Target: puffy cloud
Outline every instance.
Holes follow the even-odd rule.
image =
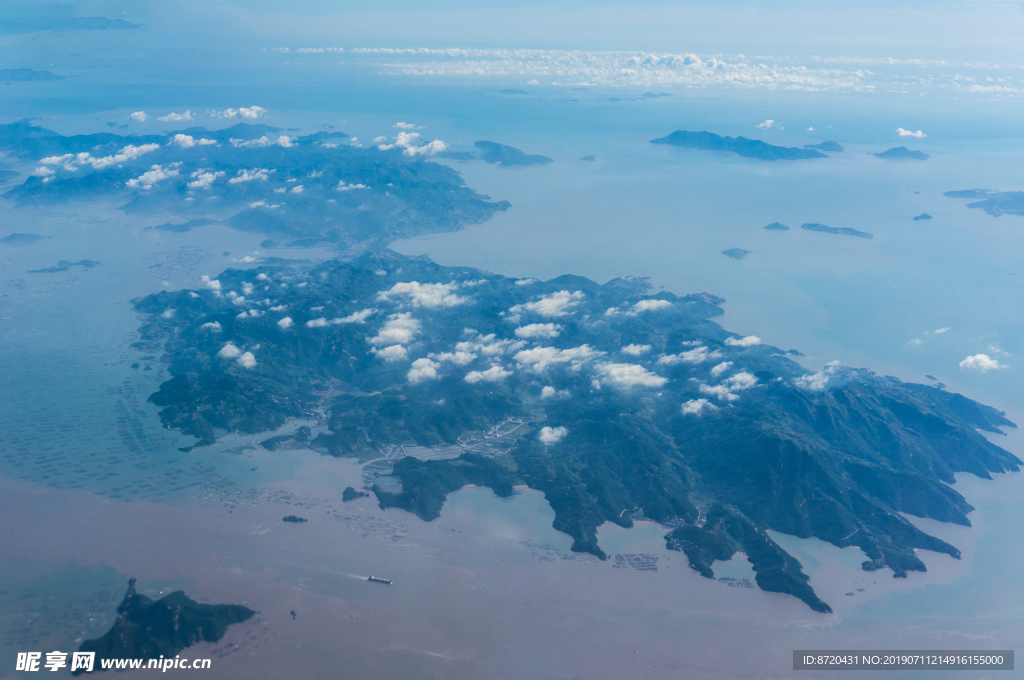
[[[470,335],[470,339],[456,344],[455,349],[459,352],[478,352],[486,356],[494,356],[517,350],[526,345],[525,341],[503,340],[497,340],[495,334],[481,335],[473,329],[465,329],[466,333]]]
[[[236,176],[230,179],[228,183],[235,184],[257,180],[266,182],[270,173],[275,171],[261,168],[255,168],[251,170],[239,170]]]
[[[699,416],[705,412],[710,412],[718,410],[718,407],[703,397],[685,402],[681,405],[681,411],[683,415],[690,415]]]
[[[419,147],[415,146],[416,140],[420,137],[419,133],[405,132],[399,132],[392,144],[380,144],[377,148],[382,151],[386,151],[395,148],[399,148],[403,149],[403,154],[410,157],[418,155],[432,155],[444,151],[448,148],[446,143],[440,140],[434,140],[429,143]]]
[[[560,441],[568,434],[568,429],[562,426],[554,427],[545,426],[540,430],[539,439],[543,444],[550,445],[556,444]]]
[[[953,327],[945,327],[933,331],[934,334],[942,334],[948,332]]]
[[[138,146],[130,145],[123,147],[117,154],[98,158],[85,151],[75,155],[69,154],[44,158],[39,162],[45,165],[64,165],[65,169],[75,170],[73,163],[79,166],[90,165],[93,169],[100,170],[115,165],[119,165],[161,148],[159,144],[152,143]]]
[[[520,286],[526,285],[530,285],[538,282],[537,279],[531,278],[526,278],[522,279],[515,280],[515,285]]]
[[[266,109],[258,106],[242,107],[238,109],[230,108],[220,111],[215,111],[210,113],[211,117],[225,118],[229,119],[240,118],[252,120],[257,118],[266,113]]]
[[[923,340],[915,338],[915,339],[908,340],[907,345],[912,346],[919,346],[923,344]]]
[[[411,318],[411,312],[389,315],[388,320],[378,334],[369,340],[371,344],[376,346],[389,345],[400,345],[409,344],[420,330],[421,325],[418,320]]]
[[[414,146],[409,146],[404,149],[403,154],[408,157],[412,157],[419,155],[432,156],[436,154],[447,150],[448,146],[445,142],[436,139],[426,144],[418,147]]]
[[[756,336],[746,336],[738,339],[730,337],[725,340],[725,344],[729,346],[749,347],[759,345],[762,341]]]
[[[541,391],[540,398],[544,400],[554,398],[560,396],[569,396],[569,392],[566,390],[557,391],[553,386],[544,386]]]
[[[437,370],[442,365],[428,358],[420,358],[413,362],[407,376],[409,382],[415,384],[427,380],[437,378]]]
[[[220,323],[216,321],[204,323],[200,326],[200,330],[207,331],[213,333],[218,333],[222,331]]]
[[[379,311],[377,308],[370,308],[355,312],[345,317],[332,319],[331,323],[336,324],[358,323],[359,324],[365,323],[366,319],[373,314]]]
[[[633,356],[639,356],[650,351],[652,346],[648,345],[630,344],[625,346],[621,350],[622,352]]]
[[[217,280],[213,280],[207,275],[203,275],[200,280],[210,289],[214,291],[219,293],[221,290],[221,283]]]
[[[290,137],[281,135],[276,142],[277,146],[278,145],[285,148],[290,148],[294,146],[294,142]]]
[[[263,207],[267,208],[272,210],[281,207],[281,204],[269,204],[262,200],[257,201],[246,204],[248,208],[253,209]],[[252,262],[257,261],[250,256],[240,261],[245,261]]]
[[[277,322],[278,327],[283,330],[286,330],[292,327],[294,323],[291,317],[284,317]]]
[[[398,122],[392,127],[404,130],[410,130],[415,129],[416,125],[404,122]]]
[[[668,355],[664,355],[659,358],[657,363],[667,365],[674,365],[684,363],[698,364],[709,360],[721,358],[721,353],[717,350],[709,352],[707,346],[699,346],[679,354]]]
[[[455,353],[447,352],[430,355],[431,357],[440,361],[450,361],[455,364],[461,366],[466,366],[478,357],[473,353],[465,351],[456,351]]]
[[[47,167],[43,166],[38,166],[34,171],[32,175],[38,177],[42,177],[44,183],[49,181],[55,175],[55,171]]]
[[[257,139],[245,140],[244,139],[230,138],[229,141],[234,148],[264,148],[276,145],[286,148],[294,147],[294,142],[290,137],[282,135],[276,141],[272,141],[265,135]]]
[[[168,142],[168,146],[172,145],[172,144],[184,149],[193,147],[197,145],[203,146],[216,144],[217,141],[203,138],[196,139],[189,135],[178,133]]]
[[[232,343],[228,342],[222,347],[217,356],[223,359],[233,359],[240,356],[242,353],[240,349]]]
[[[176,309],[167,309],[160,315],[166,319],[170,319],[174,317],[176,313]]]
[[[815,391],[822,391],[827,387],[830,380],[839,370],[841,366],[840,361],[831,361],[820,371],[802,376],[795,380],[794,384],[798,387]]]
[[[906,130],[902,128],[898,128],[896,132],[901,137],[906,137],[923,138],[928,136],[920,130],[914,131]]]
[[[524,312],[532,312],[545,317],[560,317],[564,316],[583,299],[583,293],[579,291],[571,293],[565,289],[542,297],[538,300],[514,306],[508,311],[515,317]]]
[[[537,323],[530,324],[520,327],[515,330],[515,335],[520,338],[526,339],[541,338],[548,339],[556,337],[560,334],[562,327],[561,325],[550,323]]]
[[[775,121],[771,119],[767,119],[761,123],[756,126],[757,128],[762,129],[771,129],[774,125]]]
[[[329,326],[330,324],[326,318],[318,318],[307,321],[305,325],[308,328],[320,328]]]
[[[378,293],[377,300],[388,301],[395,297],[406,297],[414,306],[431,308],[456,306],[467,302],[468,298],[460,297],[454,294],[457,284],[453,282],[448,284],[428,283],[424,284],[415,281],[396,283],[391,289]]]
[[[990,370],[999,370],[1008,367],[1004,364],[1000,364],[998,360],[992,358],[985,354],[975,354],[967,357],[958,364],[961,369],[984,373]]]
[[[225,175],[225,171],[216,171],[212,172],[204,169],[193,172],[190,176],[193,180],[186,185],[190,190],[204,190],[209,189],[216,180]]]
[[[193,120],[193,113],[189,110],[187,110],[183,113],[170,113],[164,116],[159,117],[158,120],[166,122],[175,122]]]
[[[673,304],[670,301],[658,299],[645,299],[633,304],[632,313],[637,314],[646,311],[650,311],[662,309],[669,307]]]
[[[240,355],[237,360],[237,364],[243,368],[250,369],[256,366],[257,362],[252,352],[246,352]]]
[[[568,349],[559,349],[552,347],[540,347],[523,350],[514,355],[514,360],[525,368],[528,368],[538,373],[545,371],[549,366],[557,364],[567,364],[575,368],[592,359],[605,354],[586,345]]]
[[[710,372],[712,377],[716,378],[733,366],[733,362],[728,362],[723,362],[713,367]]]
[[[136,111],[128,116],[129,119],[138,122],[144,122],[147,118],[147,114],[143,111]]]
[[[703,384],[699,387],[701,392],[715,397],[722,401],[734,401],[739,399],[738,392],[754,387],[757,383],[757,379],[749,373],[745,372],[741,372],[732,376],[722,383],[717,385],[711,386]]]
[[[346,184],[345,180],[340,180],[338,184],[335,188],[338,191],[346,191],[360,189],[365,189],[369,187],[361,183],[353,184]]]
[[[291,189],[291,193],[300,194],[304,192],[304,186],[302,185],[297,185]]]
[[[175,177],[179,175],[178,169],[168,169],[160,165],[151,165],[151,169],[138,177],[127,181],[126,186],[130,188],[139,188],[147,190],[151,189],[153,185],[165,179]]]
[[[371,349],[371,352],[387,362],[392,362],[406,360],[408,356],[407,350],[401,345],[396,344],[379,349],[375,347]]]
[[[597,370],[604,376],[601,380],[602,384],[607,384],[626,389],[636,386],[653,387],[661,387],[666,383],[667,379],[652,373],[640,365],[623,363],[604,363],[597,366]]]
[[[484,371],[471,371],[465,376],[465,380],[470,383],[475,383],[483,381],[492,382],[499,381],[512,374],[500,366],[493,366]]]

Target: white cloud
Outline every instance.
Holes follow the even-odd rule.
[[[291,317],[284,317],[277,322],[278,327],[283,330],[286,330],[294,325],[294,323]]]
[[[414,306],[431,308],[456,306],[467,302],[468,298],[461,297],[454,294],[457,284],[453,282],[448,284],[428,283],[424,284],[415,281],[396,283],[391,289],[378,293],[377,300],[386,301],[399,296],[406,297]]]
[[[564,395],[568,396],[568,391],[565,390],[561,391],[556,391],[554,387],[550,386],[543,386],[540,396],[541,399],[548,399],[553,398],[556,396]]]
[[[604,353],[593,349],[586,344],[575,348],[565,349],[559,349],[552,347],[540,347],[523,350],[517,353],[514,358],[516,362],[538,373],[545,371],[549,366],[557,364],[569,364],[573,367],[577,367],[594,358],[603,355]]]
[[[144,122],[147,118],[147,114],[143,111],[136,111],[128,116],[129,119],[138,122]]]
[[[261,207],[265,207],[272,210],[281,207],[281,204],[269,204],[262,200],[257,201],[246,204],[248,208],[253,209]],[[253,262],[256,260],[250,256],[251,257],[243,258],[242,262],[243,261]]]
[[[520,327],[515,330],[515,336],[525,339],[542,338],[548,339],[556,337],[560,334],[562,327],[561,325],[550,323],[537,323],[530,324]]]
[[[756,126],[757,128],[762,129],[768,129],[774,126],[775,121],[771,119],[767,119],[761,123]]]
[[[998,360],[991,358],[985,354],[975,354],[967,357],[958,364],[961,369],[984,373],[990,370],[999,370],[1008,367],[1004,364],[1000,364]]]
[[[809,127],[808,126],[807,131],[811,132],[809,131],[814,131],[814,128],[813,127]]]
[[[906,137],[923,138],[928,136],[920,130],[914,131],[906,130],[902,128],[898,128],[896,132],[901,137]]]
[[[382,151],[386,151],[395,148],[399,148],[403,149],[403,154],[410,157],[417,155],[433,155],[439,152],[445,151],[448,147],[442,140],[434,140],[429,143],[419,147],[415,146],[416,140],[420,137],[419,133],[403,132],[398,133],[393,143],[389,144],[380,144],[377,148]]]
[[[358,189],[365,189],[369,187],[361,183],[353,184],[346,184],[344,180],[340,180],[338,184],[335,188],[338,191],[346,191]]]
[[[722,383],[717,385],[711,386],[704,384],[700,385],[700,392],[713,396],[723,401],[734,401],[739,399],[738,392],[754,387],[757,383],[756,377],[746,372],[741,372],[732,376]]]
[[[203,138],[196,139],[189,135],[178,133],[168,142],[168,146],[172,145],[172,144],[184,149],[193,147],[197,145],[203,146],[216,144],[217,141]]]
[[[762,341],[756,336],[746,336],[738,339],[730,337],[725,340],[725,344],[730,346],[749,347],[759,345]]]
[[[276,141],[272,141],[265,135],[257,139],[245,140],[244,139],[230,138],[229,141],[234,148],[264,148],[276,145],[286,148],[294,147],[294,142],[290,137],[282,135]]]
[[[525,311],[532,312],[548,318],[566,316],[571,308],[579,304],[583,297],[583,293],[579,291],[571,293],[565,289],[542,297],[538,300],[519,305],[513,306],[509,311],[513,316],[517,316]]]
[[[117,154],[98,158],[85,151],[75,155],[69,154],[44,158],[39,162],[45,165],[64,165],[67,170],[75,170],[71,162],[80,166],[89,165],[97,170],[103,169],[115,165],[119,165],[161,148],[159,144],[152,143],[138,146],[130,145],[123,147]]]
[[[43,166],[39,166],[34,170],[33,175],[35,176],[44,178],[42,182],[48,182],[55,175],[55,171],[47,167]]]
[[[153,185],[165,179],[175,177],[179,175],[178,169],[168,169],[160,165],[152,165],[150,170],[138,177],[127,181],[126,186],[130,188],[140,188],[146,190],[151,189]]]
[[[666,383],[667,379],[652,373],[640,365],[623,363],[604,363],[597,366],[597,370],[604,375],[601,384],[607,384],[626,389],[636,386],[653,387],[660,387]]]
[[[379,349],[375,347],[371,349],[371,352],[387,362],[406,360],[408,356],[407,350],[401,345],[392,345]]]
[[[703,397],[697,399],[689,400],[681,405],[681,411],[683,415],[692,415],[699,416],[706,411],[710,412],[718,410],[718,407]]]
[[[634,356],[639,356],[652,350],[650,345],[629,344],[621,348],[621,352]]]
[[[953,327],[945,327],[933,331],[934,334],[942,334],[948,332]]]
[[[397,128],[404,130],[408,130],[415,129],[416,125],[404,122],[398,122],[392,127]]]
[[[447,352],[430,355],[431,357],[440,361],[450,361],[455,364],[461,366],[466,366],[478,357],[474,353],[463,351],[456,351],[455,353]]]
[[[632,312],[634,315],[645,311],[650,311],[662,309],[669,307],[673,304],[670,301],[657,299],[646,299],[640,301],[633,305]]]
[[[698,364],[709,360],[721,358],[721,353],[717,350],[709,352],[707,346],[700,346],[679,354],[665,355],[659,357],[657,364],[674,365],[684,363]]]
[[[497,340],[495,334],[481,335],[476,330],[466,328],[465,333],[469,334],[470,339],[456,344],[455,349],[459,352],[478,352],[486,356],[494,356],[517,350],[526,345],[525,341],[518,341],[506,339]]]
[[[278,139],[275,144],[285,148],[290,148],[294,146],[294,142],[290,137],[282,135]]]
[[[215,181],[225,175],[225,171],[216,171],[212,172],[204,169],[195,171],[190,175],[195,180],[188,183],[187,187],[192,190],[205,190],[210,188]]]
[[[241,355],[242,353],[240,349],[231,342],[225,344],[219,352],[217,356],[223,359],[233,359]]]
[[[174,122],[192,120],[194,116],[190,110],[187,110],[183,113],[170,113],[164,116],[159,117],[158,120],[166,122]]]
[[[304,185],[297,185],[291,189],[291,193],[299,194],[303,193],[304,189]]]
[[[830,380],[839,370],[841,366],[839,360],[830,362],[820,371],[799,377],[793,383],[798,387],[815,391],[820,391],[826,388]]]
[[[465,376],[465,380],[470,383],[475,383],[483,381],[492,382],[499,381],[512,374],[500,366],[493,366],[484,371],[471,371]]]
[[[723,362],[713,367],[710,372],[712,377],[716,378],[733,366],[733,362]]]
[[[250,107],[242,107],[238,109],[230,108],[220,111],[215,111],[210,113],[211,117],[215,117],[231,119],[237,118],[250,119],[256,119],[265,113],[267,109],[257,106]]]
[[[216,321],[204,323],[200,326],[200,330],[204,330],[213,333],[218,333],[222,331],[220,323]]]
[[[373,314],[379,311],[375,308],[370,308],[355,312],[345,317],[332,319],[331,323],[336,324],[358,323],[359,324],[365,323],[366,319]]]
[[[920,339],[915,339],[908,340],[907,345],[912,346],[919,346],[923,344],[923,341]]]
[[[307,321],[305,324],[307,328],[318,328],[327,327],[331,323],[325,318],[318,318]]]
[[[421,325],[418,320],[411,318],[411,312],[389,315],[388,320],[378,334],[369,340],[371,344],[376,346],[389,345],[400,345],[409,344],[420,330]]]
[[[262,181],[267,181],[269,174],[275,170],[271,170],[259,168],[255,168],[251,170],[239,170],[236,176],[230,179],[229,183],[233,184],[257,180]]]
[[[413,362],[407,376],[409,382],[415,384],[427,380],[437,378],[437,369],[442,365],[427,358],[420,358]]]
[[[176,313],[176,309],[166,309],[161,315],[163,318],[170,319],[174,317]]]
[[[545,426],[540,430],[539,439],[543,444],[550,445],[556,444],[564,438],[568,433],[568,429],[562,426],[554,427]]]
[[[221,290],[221,283],[217,280],[211,280],[208,275],[203,275],[200,280],[209,288],[214,291],[219,293]]]
[[[436,139],[426,144],[418,147],[413,146],[409,146],[404,149],[403,155],[410,157],[418,155],[432,156],[436,154],[447,150],[448,146],[445,142]]]
[[[254,368],[257,364],[254,356],[252,352],[246,352],[237,358],[237,363],[242,367],[248,369]]]

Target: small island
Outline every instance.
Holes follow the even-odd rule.
[[[156,601],[136,592],[136,579],[131,578],[125,597],[117,610],[118,616],[110,630],[101,638],[83,641],[78,651],[96,653],[95,670],[102,670],[101,661],[107,659],[142,658],[149,659],[172,658],[184,649],[199,642],[218,642],[223,638],[229,626],[252,618],[257,613],[241,605],[216,605],[200,604],[187,597],[183,591],[175,591]],[[81,669],[73,674],[81,674]]]
[[[910,150],[905,147],[895,147],[883,152],[871,154],[880,159],[901,160],[916,160],[925,161],[931,157],[927,154],[918,150]]]
[[[0,82],[26,82],[49,81],[57,81],[66,79],[64,77],[45,70],[36,70],[25,68],[19,69],[0,69]]]
[[[927,213],[923,213],[912,218],[915,221],[924,221],[934,219],[931,215]]]
[[[651,140],[652,144],[664,144],[700,150],[712,150],[732,152],[742,157],[771,161],[828,158],[828,156],[816,150],[774,146],[760,140],[753,140],[743,137],[725,137],[705,131],[698,132],[678,130],[665,137]]]
[[[870,239],[874,237],[871,233],[865,232],[850,228],[840,227],[832,227],[827,225],[815,223],[806,223],[801,225],[802,230],[812,231],[835,234],[852,236]]]
[[[56,266],[33,270],[28,270],[28,273],[51,273],[66,272],[72,267],[80,267],[84,269],[92,268],[102,264],[98,261],[84,259],[78,262],[72,262],[65,260],[60,260]]]
[[[207,218],[198,218],[180,224],[172,223],[166,223],[150,228],[152,229],[177,233],[185,233],[195,228],[218,223],[218,220]]]
[[[301,523],[308,522],[308,520],[304,518],[293,515],[285,516],[282,521],[288,523]]]
[[[834,141],[826,141],[818,144],[807,144],[802,148],[809,149],[815,149],[832,153],[839,153],[844,151],[844,147],[840,144]]]
[[[777,230],[782,231],[791,229],[787,226],[778,222],[774,222],[770,224],[763,227],[764,229],[769,230]]]
[[[342,501],[345,502],[350,502],[350,501],[369,496],[370,495],[364,492],[358,491],[352,487],[346,487],[343,492]]]
[[[499,90],[499,94],[506,95],[528,95],[529,92],[519,89],[509,88]]]
[[[475,147],[481,151],[479,159],[489,163],[507,166],[529,165],[550,163],[553,159],[540,155],[529,155],[513,147],[489,141],[482,140],[475,143]]]
[[[41,240],[52,238],[35,234],[21,233],[13,233],[5,237],[0,238],[0,242],[9,245],[24,245],[34,243]]]
[[[722,254],[730,258],[738,260],[742,260],[743,259],[752,252],[741,248],[733,248],[723,251],[722,250]]]

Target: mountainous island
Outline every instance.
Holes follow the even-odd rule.
[[[663,144],[703,150],[729,151],[743,157],[769,161],[829,158],[815,149],[774,146],[760,140],[753,140],[742,137],[725,137],[705,131],[697,132],[678,130],[665,137],[651,140],[655,144]]]
[[[840,227],[832,227],[827,225],[815,223],[806,223],[801,225],[801,229],[811,231],[852,236],[871,239],[873,235],[869,233],[850,228]]]
[[[1024,216],[1024,191],[999,191],[984,189],[966,190],[944,192],[944,195],[951,198],[972,199],[976,201],[966,205],[971,209],[980,209],[992,216],[997,217],[1006,214]]]
[[[933,219],[933,216],[927,213],[923,213],[911,218],[915,221],[925,221]]]
[[[3,195],[20,206],[37,206],[112,196],[125,201],[121,209],[130,214],[178,215],[183,223],[169,222],[158,228],[195,228],[201,220],[220,221],[235,229],[273,235],[293,245],[387,243],[397,238],[430,232],[455,231],[468,224],[481,222],[509,206],[507,202],[493,202],[465,186],[460,174],[443,165],[423,159],[436,149],[428,144],[384,149],[354,147],[343,132],[322,132],[293,139],[272,126],[240,124],[217,131],[196,127],[164,134],[124,136],[112,133],[65,136],[23,120],[0,126],[0,150],[37,165],[35,172]]]
[[[475,142],[475,147],[480,150],[479,159],[489,163],[510,166],[544,164],[552,162],[551,158],[536,154],[529,155],[513,147],[489,141],[482,140]]]
[[[45,70],[37,70],[22,68],[20,69],[0,69],[0,82],[20,82],[51,81],[64,80],[64,77]]]
[[[743,259],[752,252],[741,248],[734,248],[723,251],[722,250],[722,254],[732,259],[741,260]]]
[[[778,222],[774,222],[763,227],[763,228],[767,230],[777,230],[782,231],[791,229],[787,226]]]
[[[999,411],[940,389],[833,364],[811,372],[759,338],[730,333],[712,320],[723,313],[723,300],[713,295],[653,292],[645,279],[621,278],[602,284],[568,274],[545,282],[511,278],[376,249],[350,261],[333,260],[317,264],[266,264],[224,271],[192,290],[162,291],[133,301],[143,318],[138,349],[163,354],[172,376],[151,397],[163,423],[208,444],[226,432],[260,433],[327,407],[329,429],[309,444],[328,455],[379,460],[382,448],[396,445],[453,446],[504,427],[515,431],[491,456],[467,452],[452,460],[401,458],[390,473],[401,485],[371,488],[381,506],[403,508],[428,521],[438,516],[448,494],[466,484],[485,486],[506,497],[517,483],[542,491],[555,512],[554,527],[572,537],[572,549],[605,558],[596,529],[606,521],[625,527],[642,518],[665,524],[667,547],[685,552],[692,569],[713,577],[715,561],[746,552],[763,590],[795,595],[817,612],[831,611],[811,588],[799,562],[769,538],[768,529],[863,550],[865,571],[888,569],[897,577],[927,569],[920,549],[960,557],[959,549],[914,527],[900,513],[968,526],[971,506],[954,488],[956,472],[985,477],[1020,468],[1021,461],[979,434],[1015,426]]]
[[[843,146],[837,142],[833,141],[826,141],[821,143],[804,145],[804,149],[815,149],[832,153],[839,153],[845,150]]]
[[[918,150],[910,150],[905,147],[896,147],[882,152],[873,154],[876,158],[898,160],[919,160],[923,161],[929,159],[930,155]]]
[[[175,591],[156,601],[135,592],[136,578],[129,581],[128,591],[117,610],[117,618],[111,629],[100,638],[82,642],[79,651],[96,653],[95,670],[101,670],[100,659],[140,658],[155,659],[159,657],[172,658],[184,649],[199,642],[218,642],[225,634],[229,625],[246,621],[257,613],[241,605],[214,605],[200,604],[187,597],[183,591]],[[74,675],[82,674],[80,669]]]

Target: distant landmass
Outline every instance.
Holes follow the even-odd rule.
[[[759,140],[753,140],[742,137],[725,137],[705,131],[697,132],[679,130],[665,137],[651,140],[651,143],[672,145],[701,150],[713,150],[733,152],[743,157],[772,161],[823,158],[829,157],[815,150],[775,146]]]
[[[51,273],[66,272],[72,267],[92,268],[99,265],[101,262],[85,259],[78,262],[72,262],[65,260],[60,260],[56,266],[41,269],[31,270],[27,273]]]
[[[0,183],[5,183],[19,176],[20,174],[19,172],[7,169],[0,169]]]
[[[188,221],[184,223],[165,223],[154,227],[154,229],[179,233],[184,233],[189,231],[194,228],[205,226],[212,224],[218,223],[218,220],[206,218],[201,218]]]
[[[22,69],[0,69],[0,82],[19,82],[42,81],[53,81],[66,79],[64,77],[45,70],[41,71],[24,68]]]
[[[914,217],[913,218],[914,221],[930,220],[934,218],[929,214],[927,213],[923,213]]]
[[[997,217],[1006,214],[1024,216],[1024,191],[999,191],[984,189],[974,189],[970,190],[950,191],[943,194],[948,197],[966,199],[980,199],[967,205],[968,208],[984,210],[987,214]]]
[[[588,155],[583,157],[579,160],[591,162],[592,161],[596,161],[596,156],[592,155]]]
[[[774,222],[762,228],[768,230],[788,230],[791,228],[787,226],[778,222]]]
[[[872,154],[876,157],[883,159],[895,159],[922,160],[926,160],[931,157],[922,151],[916,150],[910,150],[905,147],[895,147],[883,152]]]
[[[673,96],[669,93],[661,92],[659,93],[647,92],[642,95],[642,98],[657,98],[668,97]]]
[[[499,94],[508,95],[527,95],[530,93],[524,90],[516,89],[509,88],[507,89],[503,89],[499,91]]]
[[[40,240],[52,238],[35,234],[21,233],[13,233],[0,239],[0,243],[4,243],[10,245],[18,245],[35,243]]]
[[[359,491],[358,491],[352,487],[346,487],[343,492],[342,501],[347,502],[363,497],[368,497],[369,494]]]
[[[865,232],[850,228],[838,227],[833,227],[816,223],[806,223],[801,225],[801,229],[805,230],[836,234],[860,237],[869,239],[874,237],[871,233]]]
[[[305,518],[294,515],[290,515],[284,517],[282,521],[288,523],[304,523],[309,521]]]
[[[13,11],[6,11],[2,21],[0,21],[0,35],[14,35],[42,31],[112,30],[138,28],[139,24],[135,24],[119,19],[111,19],[103,17],[73,17],[66,14],[68,10],[73,9],[73,5],[42,5],[37,8],[29,7],[13,8]]]
[[[156,601],[135,592],[136,579],[132,578],[122,603],[117,608],[117,618],[111,629],[101,638],[83,641],[78,651],[97,653],[94,670],[102,670],[101,660],[141,658],[154,659],[161,657],[170,659],[183,650],[199,642],[217,642],[222,639],[230,625],[246,621],[257,613],[241,605],[216,605],[200,604],[187,597],[183,591],[175,591]]]
[[[723,251],[722,250],[722,254],[730,258],[738,260],[742,260],[743,259],[752,252],[741,248],[733,248]]]
[[[834,365],[812,373],[754,336],[738,337],[712,320],[724,313],[722,299],[706,293],[683,296],[654,291],[645,279],[621,278],[603,284],[569,275],[518,286],[517,279],[374,249],[350,261],[333,260],[305,265],[281,263],[226,270],[195,290],[163,291],[132,301],[144,319],[135,348],[162,356],[171,376],[150,397],[164,425],[196,438],[197,447],[214,443],[218,432],[258,433],[275,430],[291,419],[327,412],[327,428],[304,446],[332,455],[375,461],[396,442],[429,449],[473,442],[476,452],[445,460],[405,456],[389,472],[401,483],[372,486],[380,506],[403,508],[428,521],[438,516],[448,494],[470,483],[507,497],[518,483],[543,492],[555,515],[553,527],[573,538],[572,550],[606,558],[596,530],[607,521],[628,528],[639,518],[672,525],[667,547],[685,552],[692,569],[713,576],[713,562],[746,552],[762,589],[795,595],[816,611],[830,611],[808,582],[800,563],[770,538],[769,529],[863,550],[865,571],[889,569],[896,578],[926,568],[919,550],[960,557],[959,549],[914,527],[901,513],[969,526],[970,505],[954,488],[957,472],[983,476],[1021,468],[1021,460],[981,436],[1013,425],[1002,412],[940,389]]]
[[[804,149],[817,149],[823,151],[834,153],[844,152],[844,147],[840,144],[834,141],[826,141],[821,143],[804,145]]]
[[[520,150],[513,147],[488,141],[478,141],[474,144],[481,152],[479,158],[485,162],[509,166],[539,164],[551,163],[553,159],[540,155],[528,155]]]

